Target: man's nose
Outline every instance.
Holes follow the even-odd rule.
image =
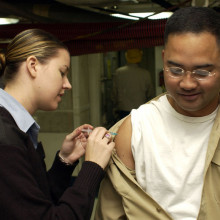
[[[183,89],[187,90],[191,90],[196,88],[198,84],[198,82],[193,76],[191,71],[186,71],[182,78],[180,82],[180,87]]]

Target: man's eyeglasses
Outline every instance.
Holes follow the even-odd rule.
[[[166,67],[168,68],[164,68],[164,71],[168,72],[169,76],[175,78],[180,78],[184,76],[187,72],[190,72],[192,77],[198,80],[207,80],[210,76],[214,76],[216,74],[206,70],[198,69],[191,71],[186,71],[183,69],[179,67]]]

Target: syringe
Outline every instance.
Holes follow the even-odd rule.
[[[83,129],[80,131],[85,132],[87,132],[89,135],[92,131],[92,129],[88,128],[87,129]],[[108,132],[112,135],[117,135],[117,133],[111,132],[110,131]]]

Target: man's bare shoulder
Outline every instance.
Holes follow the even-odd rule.
[[[133,170],[134,168],[134,161],[131,149],[131,137],[132,133],[131,118],[129,115],[123,122],[119,128],[117,133],[118,133],[116,137],[115,138],[115,146],[117,154],[124,164],[129,168]]]

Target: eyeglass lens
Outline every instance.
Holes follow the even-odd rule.
[[[191,73],[192,77],[199,79],[204,79],[211,75],[211,73],[209,71],[200,69],[197,69],[192,71],[187,71]],[[170,67],[167,69],[172,77],[182,77],[186,72],[185,70],[179,67]]]

